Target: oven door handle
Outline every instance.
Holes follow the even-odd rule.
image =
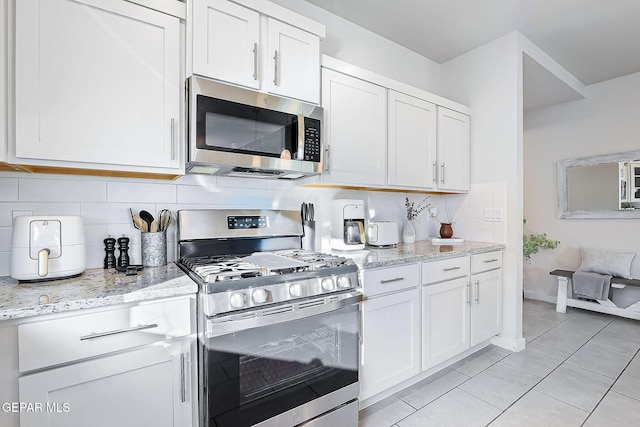
[[[362,293],[355,291],[343,295],[342,299],[326,302],[326,298],[331,299],[331,296],[320,299],[315,299],[283,305],[269,309],[262,310],[248,317],[250,313],[237,314],[233,314],[218,318],[212,319],[208,319],[206,323],[206,338],[212,338],[258,327],[277,324],[296,320],[308,317],[324,314],[357,304],[362,300]]]

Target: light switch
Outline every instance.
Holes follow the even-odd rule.
[[[503,220],[503,210],[498,208],[485,208],[484,211],[484,219],[485,221],[496,222],[502,222]]]

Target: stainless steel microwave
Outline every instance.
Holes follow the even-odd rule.
[[[188,145],[186,172],[191,173],[281,179],[294,179],[322,173],[323,148],[321,130],[322,108],[318,106],[237,87],[194,76],[187,79]]]

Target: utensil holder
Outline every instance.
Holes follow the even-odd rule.
[[[163,266],[167,264],[167,241],[166,232],[145,232],[141,233],[141,246],[142,264],[147,267]]]
[[[302,249],[311,251],[315,251],[315,233],[316,221],[302,221],[303,228],[302,245]]]

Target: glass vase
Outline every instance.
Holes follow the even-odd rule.
[[[416,234],[414,225],[412,220],[407,220],[403,229],[402,236],[404,244],[405,243],[413,243],[415,242]]]

